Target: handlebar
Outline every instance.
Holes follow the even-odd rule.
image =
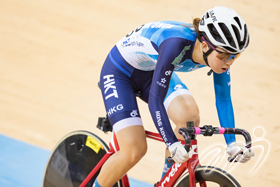
[[[211,136],[214,134],[236,134],[243,135],[244,139],[245,137],[246,146],[244,147],[250,148],[251,146],[251,137],[247,130],[236,128],[227,128],[217,127],[213,127],[210,125],[206,125],[202,127],[193,127],[181,128],[179,129],[179,133],[184,137],[185,143],[185,147],[188,152],[190,149],[190,144],[191,136],[198,135]]]

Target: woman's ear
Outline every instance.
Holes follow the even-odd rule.
[[[204,40],[201,44],[202,51],[206,53],[209,49],[208,45]]]

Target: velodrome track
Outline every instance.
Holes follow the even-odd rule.
[[[87,130],[93,132],[108,142],[111,138],[95,128],[98,116],[105,116],[105,111],[97,84],[102,64],[112,46],[121,38],[133,29],[146,22],[162,20],[174,20],[191,22],[192,18],[199,17],[209,8],[219,5],[230,7],[234,9],[244,18],[248,25],[251,37],[250,46],[246,51],[231,68],[232,82],[232,97],[237,127],[247,129],[258,147],[254,148],[256,155],[249,163],[237,165],[229,171],[243,186],[279,186],[279,162],[280,152],[279,145],[280,123],[279,115],[280,67],[279,58],[280,28],[279,24],[280,16],[280,4],[278,0],[257,1],[241,0],[237,1],[229,0],[218,0],[208,1],[196,0],[182,1],[177,0],[147,1],[111,0],[107,1],[95,0],[51,0],[47,1],[33,0],[11,0],[0,2],[0,133],[42,148],[50,151],[58,140],[66,134],[75,130]],[[200,108],[201,124],[219,125],[215,107],[213,84],[212,78],[206,75],[208,67],[191,73],[179,74],[193,94]],[[149,139],[149,149],[147,154],[139,164],[129,172],[129,176],[153,184],[159,180],[163,164],[164,145]],[[200,153],[217,144],[225,144],[222,135],[211,138],[198,137]],[[146,103],[139,102],[140,110],[146,129],[155,131]],[[217,165],[223,168],[227,162],[224,157]],[[202,163],[206,165],[209,160],[205,156]],[[0,154],[5,156],[3,149]],[[3,164],[0,167],[9,167]]]

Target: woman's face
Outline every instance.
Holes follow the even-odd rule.
[[[208,56],[208,61],[209,65],[214,72],[220,74],[226,72],[230,67],[236,59],[236,57],[229,60],[227,59],[223,59],[221,58],[222,54],[219,53],[215,50],[213,50]],[[227,53],[226,52],[226,51],[220,48],[217,48],[219,51]]]

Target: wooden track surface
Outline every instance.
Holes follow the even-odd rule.
[[[133,29],[146,22],[164,20],[174,20],[191,22],[192,18],[199,17],[208,9],[218,5],[228,6],[236,10],[248,24],[251,38],[250,45],[246,51],[231,68],[232,80],[232,98],[235,111],[236,127],[248,129],[256,143],[265,147],[264,152],[260,145],[255,148],[256,155],[249,163],[237,165],[229,171],[243,186],[279,186],[279,162],[280,154],[279,141],[280,127],[279,123],[280,59],[279,47],[280,39],[280,0],[255,1],[243,0],[236,1],[224,0],[203,1],[199,0],[182,1],[176,0],[135,1],[123,0],[106,1],[96,0],[50,0],[46,1],[30,0],[2,0],[0,8],[0,133],[51,150],[57,141],[67,133],[77,129],[92,131],[108,142],[111,138],[95,128],[97,121],[97,117],[106,115],[102,100],[97,84],[101,67],[106,56],[113,45],[121,38]],[[201,124],[211,124],[219,127],[215,104],[212,78],[206,75],[208,67],[191,73],[179,75],[192,92],[200,108]],[[129,176],[152,183],[157,182],[161,174],[163,163],[164,145],[150,139],[148,153],[142,161],[129,172]],[[198,137],[201,154],[210,147],[217,144],[225,145],[222,135],[211,138]],[[148,109],[147,105],[139,100],[139,106],[146,129],[155,131]],[[218,166],[223,168],[227,162],[224,157]],[[255,166],[259,166],[255,173],[249,173]],[[207,157],[202,165],[210,161]],[[261,161],[263,154],[268,156]]]

